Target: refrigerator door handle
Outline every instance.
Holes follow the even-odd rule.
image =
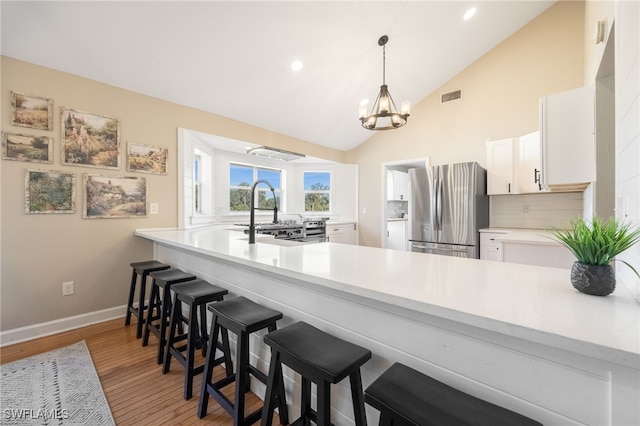
[[[431,204],[430,209],[432,226],[433,230],[437,230],[438,228],[437,217],[437,212],[438,194],[437,187],[438,179],[434,180],[434,190],[432,191],[431,198]]]
[[[443,181],[442,179],[438,179],[436,193],[437,191],[437,198],[436,196],[437,201],[436,208],[437,229],[442,231],[442,202],[443,196],[442,192],[443,188]]]

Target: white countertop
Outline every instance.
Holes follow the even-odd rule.
[[[334,243],[300,244],[285,246],[268,239],[259,239],[251,246],[242,232],[209,227],[190,230],[137,230],[135,234],[159,243],[182,248],[285,277],[303,280],[316,285],[481,328],[498,333],[523,339],[587,356],[636,368],[640,365],[640,306],[622,284],[607,298],[580,294],[570,284],[568,270],[468,259]]]

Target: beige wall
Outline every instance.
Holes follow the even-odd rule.
[[[177,126],[300,152],[339,162],[345,160],[343,152],[315,145],[200,111],[2,56],[1,102],[3,106],[1,118],[3,131],[54,136],[54,164],[44,164],[2,160],[1,175],[1,331],[114,307],[125,304],[129,285],[131,262],[152,258],[151,244],[132,235],[136,228],[177,226]],[[61,165],[60,138],[60,106],[116,117],[121,120],[121,170],[113,170]],[[148,200],[159,204],[159,214],[136,219],[82,219],[82,173],[103,174],[113,176],[147,176]],[[24,169],[57,170],[76,173],[76,214],[30,215],[24,214]],[[39,131],[10,125],[10,91],[52,98],[54,102],[54,128],[53,132]],[[127,173],[124,167],[126,142],[169,147],[169,171],[167,176]],[[75,281],[75,295],[62,297],[63,281]]]
[[[520,136],[538,129],[538,99],[543,95],[583,86],[584,58],[584,2],[558,2],[524,27],[412,108],[408,124],[401,129],[378,133],[357,148],[347,153],[347,162],[359,164],[359,206],[360,244],[381,247],[382,190],[383,180],[381,162],[416,158],[429,156],[432,164],[469,161],[485,164],[485,140]],[[440,105],[440,94],[457,89],[462,89],[462,100]]]

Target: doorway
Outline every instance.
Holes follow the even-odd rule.
[[[430,163],[430,157],[422,157],[413,159],[400,160],[382,163],[382,199],[381,244],[383,248],[402,250],[407,250],[407,244],[411,228],[411,215],[409,214],[411,206],[411,187],[408,173],[409,169],[429,167]]]

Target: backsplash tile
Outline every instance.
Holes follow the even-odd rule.
[[[387,201],[386,212],[388,218],[393,218],[402,217],[402,213],[407,214],[408,212],[408,201],[389,200],[391,201]]]
[[[569,226],[572,219],[582,216],[583,210],[583,193],[578,192],[570,193],[549,193],[514,195],[499,195],[490,197],[490,226],[504,228],[518,228],[535,229],[564,228]]]

